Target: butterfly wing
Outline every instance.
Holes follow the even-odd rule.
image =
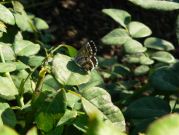
[[[80,66],[81,67],[86,71],[94,69],[97,65],[98,63],[96,57],[97,48],[96,47],[93,41],[91,41],[89,42],[80,49],[76,57],[75,56],[75,60],[76,64]]]

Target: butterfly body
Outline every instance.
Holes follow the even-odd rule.
[[[97,48],[94,43],[93,41],[90,41],[81,48],[78,53],[74,60],[76,64],[86,71],[90,71],[94,69],[98,64],[98,62],[96,56]]]

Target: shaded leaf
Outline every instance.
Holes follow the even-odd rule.
[[[127,114],[124,116],[126,116],[134,127],[134,129],[133,133],[136,134],[139,132],[144,132],[144,131],[152,121],[153,121],[157,118],[167,114],[170,113],[170,107],[168,103],[163,100],[159,98],[153,97],[143,97],[131,103],[128,107],[125,114]]]
[[[66,110],[64,114],[59,121],[58,120],[57,126],[63,126],[61,125],[67,124],[72,121],[77,117],[77,111],[73,110],[75,111],[71,110]]]
[[[102,78],[99,73],[95,70],[93,70],[90,75],[91,76],[89,82],[85,83],[82,84],[78,86],[78,87],[80,91],[86,89],[90,88],[91,87],[97,86],[101,86],[105,83],[104,82]]]
[[[179,63],[177,62],[178,63],[174,64],[170,67],[167,66],[156,69],[150,77],[150,81],[155,90],[163,92],[167,92],[171,93],[179,91],[179,83],[178,85],[179,77],[179,71],[178,73],[179,69]]]
[[[10,107],[8,103],[2,103],[1,101],[0,106],[0,116],[1,114],[0,122],[0,126],[6,125],[11,127],[15,127],[16,123],[16,118],[15,114],[11,108]]]

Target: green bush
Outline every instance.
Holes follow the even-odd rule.
[[[55,46],[49,44],[51,35],[45,31],[49,26],[44,20],[26,12],[22,4],[18,1],[4,1],[0,3],[0,106],[0,112],[1,116],[0,121],[0,135],[16,135],[20,134],[35,135],[39,134],[52,135],[69,135],[71,134],[78,135],[82,134],[87,135],[116,135],[135,134],[146,131],[146,135],[162,135],[166,133],[174,135],[178,133],[179,118],[179,114],[170,114],[178,111],[178,74],[179,69],[178,62],[169,51],[175,50],[173,44],[166,40],[151,36],[152,30],[142,22],[132,21],[131,16],[127,11],[116,9],[104,9],[103,13],[107,14],[119,24],[119,28],[114,29],[102,38],[102,42],[107,45],[118,47],[122,50],[122,58],[120,64],[115,57],[108,59],[99,56],[99,62],[100,72],[93,70],[87,72],[75,63],[74,58],[78,52],[73,46],[62,44]],[[162,118],[160,117],[168,114],[169,115]],[[114,95],[119,96],[114,99]],[[125,124],[127,120],[129,125]],[[117,107],[120,106],[121,110]]]

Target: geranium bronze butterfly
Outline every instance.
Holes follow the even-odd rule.
[[[94,42],[92,41],[90,41],[86,43],[79,51],[77,55],[74,60],[76,64],[86,71],[90,71],[94,69],[96,66],[97,68],[98,62],[96,57],[97,49],[97,48]]]

